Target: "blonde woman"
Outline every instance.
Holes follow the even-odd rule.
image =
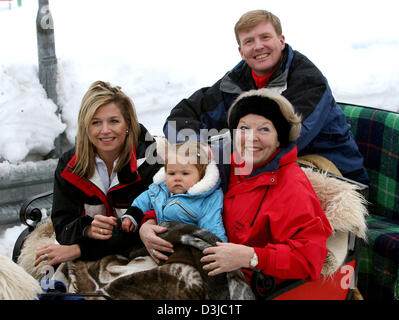
[[[138,122],[133,103],[117,86],[111,86],[108,82],[95,81],[83,97],[78,119],[78,130],[75,148],[65,153],[60,159],[55,174],[53,204],[51,218],[55,230],[56,238],[60,245],[52,244],[38,248],[35,265],[44,260],[50,265],[80,258],[86,260],[97,259],[108,254],[115,253],[140,240],[136,233],[128,233],[116,231],[117,219],[125,213],[134,199],[149,187],[152,182],[152,178],[162,165],[157,164],[151,165],[145,161],[145,152],[154,142],[146,129]],[[136,217],[136,224],[142,223],[140,217]]]

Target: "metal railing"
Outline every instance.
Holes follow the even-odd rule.
[[[54,173],[58,160],[56,159],[50,159],[36,162],[29,162],[17,165],[9,165],[2,167],[0,174],[0,225],[6,224],[10,224],[19,222],[19,211],[24,201],[28,198],[47,191],[52,190],[53,186]],[[51,204],[43,203],[43,209],[47,207]]]

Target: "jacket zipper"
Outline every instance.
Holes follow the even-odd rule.
[[[172,198],[171,200],[168,196],[168,192],[166,191],[161,187],[158,187],[164,192],[165,196],[165,199],[167,199],[162,206],[163,209],[165,209],[165,208],[168,203],[169,202],[173,200]]]
[[[180,206],[187,214],[194,218],[197,218],[195,217],[197,216],[192,213],[182,205],[179,201],[175,201],[175,202],[171,204],[176,204]]]
[[[169,198],[162,206],[163,210],[169,204],[174,205],[172,204],[176,204],[178,205],[189,215],[194,218],[198,218],[197,217],[182,205],[179,201],[175,201],[173,202],[174,199],[173,198]],[[166,197],[167,199],[168,197],[168,193],[161,187],[159,188],[165,193]]]
[[[261,204],[262,206],[263,200],[264,200],[266,195],[268,191],[270,186],[268,184],[267,187],[260,203],[258,207],[255,215],[253,219],[250,224],[251,228],[253,226],[254,222],[257,217],[258,214],[260,210]]]

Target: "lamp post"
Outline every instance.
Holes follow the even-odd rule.
[[[48,0],[39,0],[39,6],[36,21],[38,53],[39,73],[39,79],[47,94],[47,95],[57,106],[56,114],[59,116],[61,111],[57,103],[57,93],[56,89],[57,81],[57,60],[55,52],[54,27],[53,20],[50,10]],[[55,139],[55,144],[54,157],[60,157],[62,152],[61,147],[61,135]]]

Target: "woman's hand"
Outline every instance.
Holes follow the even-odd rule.
[[[76,244],[70,245],[47,244],[36,249],[36,259],[34,265],[35,267],[43,261],[48,261],[45,265],[50,265],[59,264],[63,262],[75,260],[81,256],[80,246]]]
[[[126,232],[130,232],[133,231],[134,227],[135,227],[132,221],[128,218],[125,218],[122,220],[121,229]]]
[[[211,270],[208,274],[210,276],[214,276],[224,272],[228,272],[242,268],[249,267],[249,263],[254,253],[254,248],[243,245],[228,243],[216,242],[216,247],[209,247],[203,250],[204,257],[202,257],[200,261],[205,264],[203,267],[204,270]]]
[[[153,258],[157,264],[162,260],[167,260],[169,257],[161,252],[167,252],[174,253],[173,245],[169,242],[159,237],[157,234],[166,232],[168,228],[157,225],[156,224],[154,219],[150,219],[141,226],[139,231],[140,237],[147,250]]]
[[[101,215],[95,215],[93,220],[91,224],[85,231],[85,236],[94,239],[103,240],[107,240],[111,238],[112,236],[112,232],[113,228],[117,225],[117,218],[115,217],[109,217]]]

